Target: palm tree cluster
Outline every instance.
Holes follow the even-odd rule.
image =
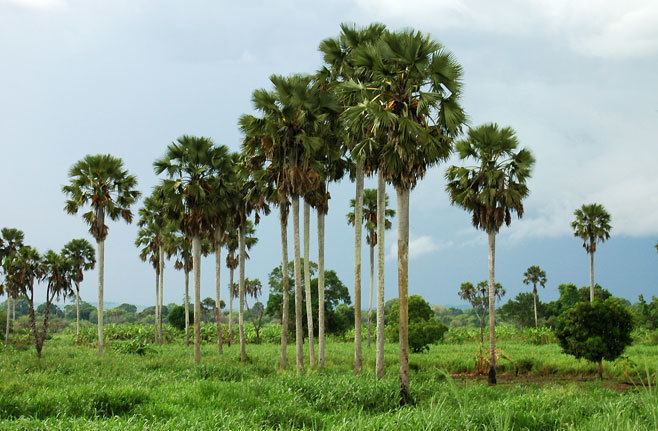
[[[9,340],[10,326],[10,303],[18,297],[23,297],[27,300],[30,329],[34,342],[37,356],[41,357],[44,343],[47,338],[50,310],[53,301],[73,296],[76,298],[76,339],[79,339],[79,287],[84,278],[84,271],[94,269],[95,261],[93,248],[86,239],[75,239],[67,243],[60,253],[50,250],[41,255],[35,248],[24,243],[24,232],[13,228],[2,228],[0,238],[0,269],[3,275],[2,290],[8,296],[5,342]],[[35,310],[35,287],[41,284],[45,287],[45,304],[42,322],[38,325]]]

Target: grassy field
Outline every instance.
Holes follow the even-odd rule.
[[[513,362],[501,360],[501,384],[490,388],[482,379],[472,376],[477,345],[472,343],[435,345],[427,353],[411,355],[413,406],[398,408],[397,345],[387,345],[387,376],[379,382],[373,378],[374,349],[365,349],[366,368],[360,377],[352,374],[352,344],[334,342],[329,345],[326,371],[311,370],[300,376],[295,371],[279,372],[274,369],[278,348],[272,344],[248,346],[249,363],[239,364],[237,346],[229,347],[220,357],[212,344],[203,345],[203,364],[194,367],[190,349],[179,343],[150,347],[144,356],[119,352],[120,343],[116,342],[101,359],[91,346],[74,346],[70,335],[58,335],[46,344],[43,359],[37,361],[33,349],[23,350],[7,347],[0,351],[0,430],[83,430],[106,429],[118,430],[319,429],[364,430],[548,430],[563,429],[604,430],[658,430],[658,392],[653,383],[647,386],[647,373],[658,370],[658,346],[631,346],[625,358],[606,365],[607,381],[596,381],[594,366],[561,354],[557,345],[534,346],[504,341],[500,346]],[[294,365],[292,345],[288,356]]]

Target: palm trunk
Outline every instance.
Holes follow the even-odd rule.
[[[325,214],[320,209],[317,214],[318,244],[318,329],[319,355],[318,364],[320,368],[324,368],[325,358],[325,280],[324,257]]]
[[[35,348],[37,356],[40,360],[41,357],[41,347],[39,341],[39,334],[38,330],[36,326],[36,319],[33,301],[33,296],[28,298],[26,294],[28,305],[28,310],[29,322],[31,330],[35,343]]]
[[[156,292],[154,307],[154,342],[159,342],[158,333],[159,299],[160,269],[159,261],[155,269],[155,289],[156,287],[155,294]]]
[[[304,367],[303,336],[302,296],[303,295],[302,288],[301,266],[300,249],[299,220],[299,197],[295,195],[292,199],[293,225],[294,270],[295,284],[295,319],[296,341],[296,366],[298,371],[303,371]]]
[[[194,279],[194,296],[195,300],[194,307],[194,360],[196,364],[199,364],[201,360],[201,282],[201,241],[198,236],[194,236],[192,240],[193,265]]]
[[[161,245],[159,248],[159,285],[158,308],[158,318],[157,322],[158,332],[158,340],[161,345],[163,342],[163,304],[164,282],[164,250]]]
[[[356,168],[356,173],[355,208],[354,212],[355,216],[355,233],[354,278],[354,293],[355,297],[354,304],[355,322],[354,349],[354,369],[355,373],[360,373],[362,366],[361,326],[361,253],[362,231],[363,209],[363,196],[364,182],[363,161],[358,161]]]
[[[289,325],[289,290],[288,267],[288,250],[287,227],[287,216],[286,209],[280,206],[280,222],[282,254],[282,262],[281,266],[282,270],[282,288],[283,302],[282,309],[281,332],[281,341],[279,367],[281,369],[285,369],[287,364],[287,341]]]
[[[16,303],[15,299],[12,299],[11,303],[12,305],[12,321],[15,321],[16,319]]]
[[[9,293],[8,292],[8,296],[6,304],[6,318],[5,339],[5,344],[8,344],[9,339],[10,325],[11,314],[10,310],[10,306],[13,301],[13,299]]]
[[[305,200],[303,210],[304,250],[304,281],[306,302],[307,324],[307,328],[309,344],[309,367],[314,367],[315,363],[314,338],[313,311],[311,291],[310,260],[310,241],[309,237],[310,233],[310,205]]]
[[[244,326],[245,287],[245,256],[246,252],[245,247],[245,231],[244,224],[241,224],[239,230],[239,306],[239,331],[240,353],[240,362],[246,362],[246,344]]]
[[[376,375],[377,379],[381,379],[384,375],[384,331],[385,327],[384,316],[385,258],[385,200],[386,194],[385,183],[383,173],[379,170],[378,177],[377,202],[377,240],[378,254],[377,259],[378,263],[377,298],[377,303],[376,356]]]
[[[80,284],[76,283],[76,343],[79,344],[80,342],[80,300],[79,289],[79,285]]]
[[[220,280],[221,258],[221,247],[218,241],[215,246],[215,284],[216,296],[215,317],[217,329],[217,342],[218,352],[223,353],[222,327],[221,326],[221,302],[220,287],[221,285]]]
[[[371,317],[373,304],[374,290],[374,246],[370,244],[369,251],[370,275],[369,298],[368,308],[367,315],[367,347],[370,348],[371,346],[371,338],[372,334],[371,325]]]
[[[104,308],[103,300],[104,288],[104,240],[98,240],[97,245],[98,278],[98,303],[97,316],[98,338],[98,354],[103,356],[104,342],[103,322]]]
[[[537,290],[535,285],[533,285],[533,301],[534,313],[535,327],[538,327],[538,322],[537,303]]]
[[[184,302],[185,318],[185,345],[189,347],[189,271],[185,270],[185,276],[184,274],[185,282]]]
[[[398,226],[398,279],[399,301],[399,320],[400,382],[400,404],[403,405],[410,403],[409,362],[408,321],[408,256],[409,234],[409,190],[397,188]]]
[[[496,361],[495,338],[495,232],[488,232],[488,250],[489,272],[489,284],[488,288],[489,306],[489,325],[490,353],[488,380],[489,384],[495,385],[497,381],[496,376]]]
[[[590,262],[590,302],[594,302],[595,291],[594,270],[594,254],[592,251],[590,254],[589,252]]]
[[[231,266],[229,269],[229,305],[228,328],[228,344],[230,347],[233,340],[233,309],[234,287],[234,268]]]

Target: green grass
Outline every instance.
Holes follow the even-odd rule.
[[[122,352],[116,348],[109,348],[104,358],[98,358],[93,347],[73,345],[70,336],[60,335],[46,343],[43,359],[37,360],[33,350],[17,350],[11,347],[0,350],[0,430],[87,430],[102,429],[125,430],[311,429],[434,430],[542,430],[575,429],[592,430],[615,429],[629,430],[658,429],[658,392],[653,384],[647,385],[647,370],[658,370],[658,346],[633,346],[628,349],[626,358],[606,365],[607,380],[600,382],[595,379],[595,367],[562,354],[556,345],[535,346],[503,341],[500,346],[513,361],[501,360],[501,384],[491,388],[481,379],[462,375],[473,370],[478,345],[472,343],[435,345],[428,353],[411,355],[411,384],[415,405],[398,408],[397,345],[388,345],[386,351],[387,375],[379,382],[373,378],[374,349],[364,348],[367,363],[361,376],[355,376],[351,370],[353,353],[351,344],[331,342],[328,346],[326,370],[311,370],[300,376],[295,371],[279,372],[275,369],[278,347],[272,344],[248,346],[249,363],[239,364],[237,346],[229,347],[220,357],[212,344],[203,345],[202,365],[193,366],[191,350],[179,343],[150,347],[144,356]],[[294,366],[293,345],[288,359]]]

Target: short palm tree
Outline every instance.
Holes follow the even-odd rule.
[[[440,43],[433,40],[427,35],[412,31],[403,31],[398,33],[387,32],[375,43],[359,47],[354,51],[355,65],[371,70],[368,82],[348,81],[344,87],[345,91],[358,94],[362,102],[345,110],[344,115],[347,127],[351,130],[360,130],[364,127],[371,131],[371,138],[357,146],[354,151],[357,155],[367,147],[375,147],[379,169],[383,178],[396,188],[398,229],[398,263],[400,366],[400,389],[401,405],[410,402],[409,376],[408,307],[409,193],[430,167],[446,159],[450,154],[453,140],[461,131],[466,116],[459,104],[462,69]],[[361,212],[355,208],[356,220],[362,217]],[[355,198],[360,203],[360,195]]]
[[[538,265],[533,265],[527,269],[524,275],[523,283],[527,285],[532,285],[533,302],[535,325],[537,328],[538,324],[537,301],[538,294],[537,285],[540,285],[541,287],[545,287],[547,280],[545,271],[541,269]]]
[[[611,224],[610,226],[611,216],[601,204],[594,203],[584,205],[574,212],[575,219],[571,224],[575,236],[583,240],[583,246],[589,256],[590,270],[590,301],[594,300],[595,283],[594,274],[594,254],[597,249],[597,243],[602,243],[610,238]]]
[[[472,225],[487,232],[489,257],[489,310],[490,352],[488,380],[490,384],[496,384],[495,321],[495,243],[496,235],[502,226],[511,224],[513,211],[520,218],[524,214],[523,199],[529,195],[528,183],[534,163],[534,157],[528,149],[516,150],[519,144],[514,130],[509,127],[502,128],[495,124],[486,124],[469,130],[468,135],[465,139],[457,143],[456,148],[459,158],[464,161],[473,160],[476,166],[452,166],[445,172],[448,183],[446,187],[452,204],[460,206],[472,214]]]
[[[201,361],[201,254],[202,240],[213,232],[215,216],[214,195],[220,192],[221,188],[217,181],[217,177],[232,169],[227,156],[229,149],[225,146],[215,146],[212,140],[206,137],[182,136],[168,146],[164,157],[153,162],[156,174],[164,173],[169,177],[162,182],[167,203],[166,208],[168,218],[175,220],[187,237],[191,239],[193,263],[195,300],[194,311],[194,359],[197,364]]]
[[[8,276],[9,262],[12,256],[17,253],[19,249],[23,246],[24,236],[23,232],[14,228],[3,228],[0,232],[0,269],[5,274],[4,291],[7,294],[6,309],[5,343],[8,343],[11,318],[12,313],[10,311],[17,296],[16,288],[12,284]]]
[[[488,291],[488,283],[486,280],[480,282],[476,285],[474,285],[470,282],[465,282],[460,285],[459,296],[462,299],[468,302],[473,307],[480,324],[480,341],[481,347],[484,343],[484,339],[485,319],[487,312],[489,302]],[[495,298],[499,299],[505,295],[505,290],[499,283],[495,283]]]
[[[128,223],[132,223],[133,215],[131,207],[140,196],[140,192],[136,189],[138,180],[125,169],[122,160],[108,154],[89,155],[74,164],[69,171],[69,183],[61,188],[67,199],[64,210],[71,215],[77,214],[84,206],[89,210],[83,214],[83,219],[89,226],[89,231],[96,240],[97,244],[98,278],[98,352],[102,355],[104,346],[103,333],[104,256],[105,244],[109,229],[106,223],[107,219],[115,221],[121,219]]]
[[[35,320],[31,323],[38,357],[41,357],[43,345],[47,338],[50,309],[52,302],[56,299],[64,299],[73,294],[72,283],[72,277],[73,269],[72,262],[62,253],[58,253],[50,250],[43,256],[42,265],[42,278],[46,283],[46,299],[43,317],[42,327],[38,331]],[[32,297],[29,301],[33,301]]]
[[[84,272],[94,269],[96,263],[94,247],[85,239],[73,239],[64,246],[62,253],[66,259],[68,259],[71,265],[71,281],[73,282],[76,304],[76,342],[80,343],[80,285],[84,278]]]
[[[179,233],[173,237],[173,246],[172,250],[175,257],[174,268],[178,270],[183,270],[184,276],[184,311],[185,315],[184,320],[185,324],[184,329],[185,345],[189,346],[189,275],[193,270],[193,264],[191,247],[191,243],[184,234]]]
[[[377,189],[364,189],[363,198],[363,223],[366,229],[366,241],[370,250],[370,288],[369,303],[367,317],[367,344],[370,348],[371,338],[371,312],[373,303],[374,289],[374,250],[378,243],[378,200],[377,202],[378,193]],[[395,216],[395,210],[388,207],[388,196],[385,197],[386,208],[384,212],[385,219],[384,226],[386,230],[390,229],[392,226],[390,219]],[[355,220],[355,212],[353,210],[347,214],[348,224],[353,225]],[[350,204],[351,208],[355,207],[356,203],[353,198]],[[378,297],[383,295],[383,293],[378,292]]]

